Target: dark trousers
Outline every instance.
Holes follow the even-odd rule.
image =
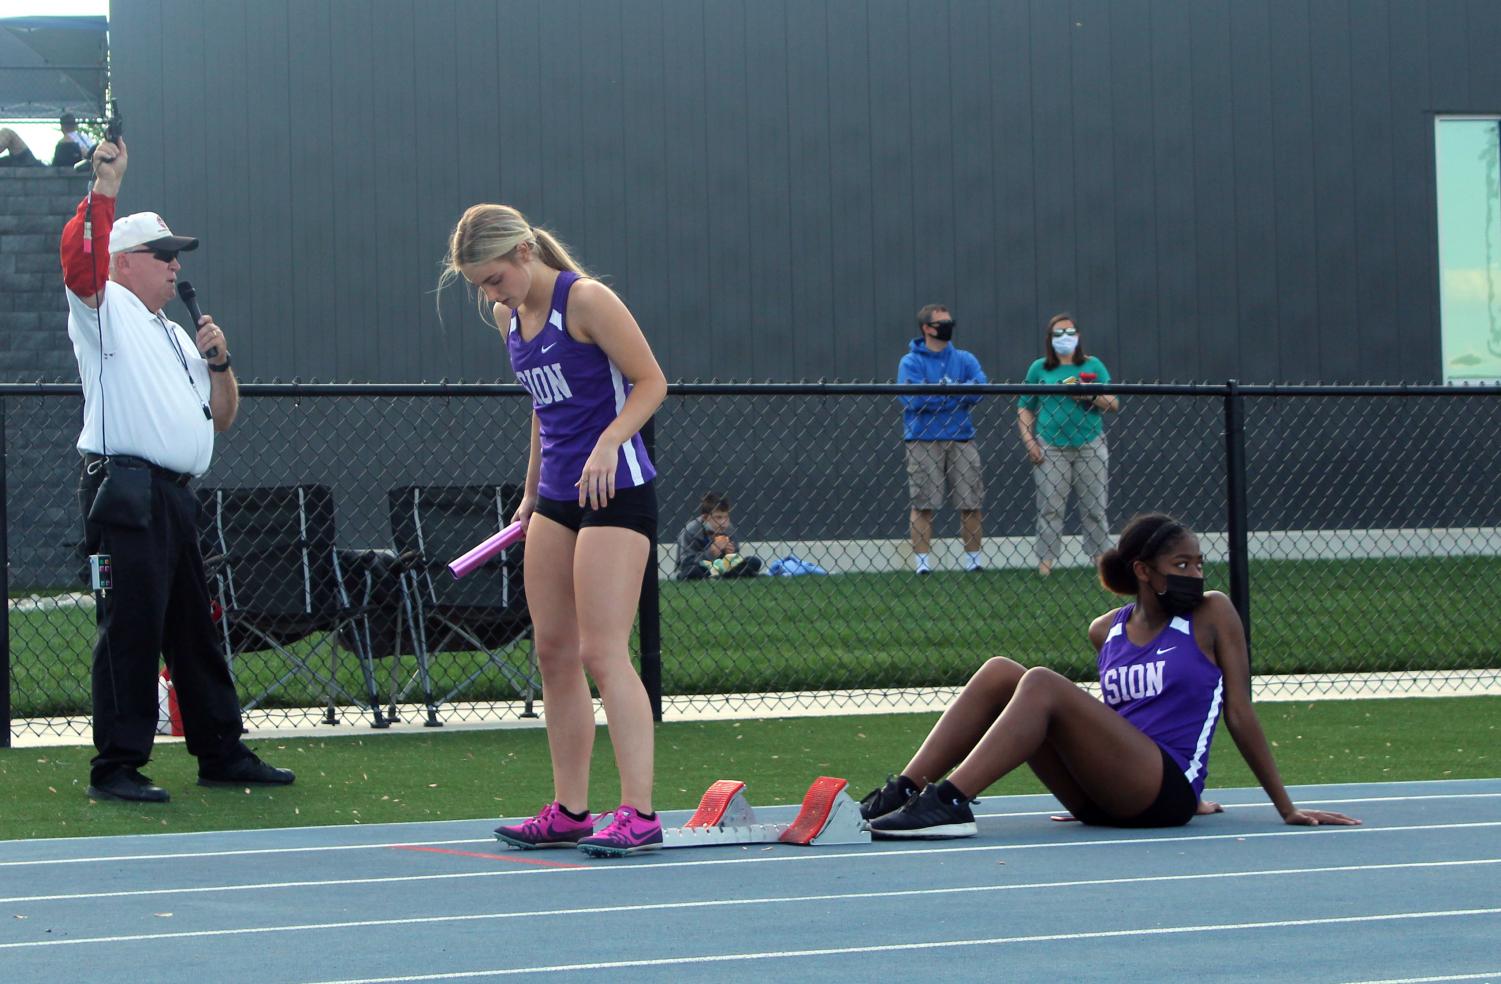
[[[104,553],[111,555],[113,589],[97,597],[98,636],[93,651],[92,692],[94,742],[98,754],[91,761],[92,779],[98,782],[117,770],[143,767],[150,757],[158,723],[158,659],[164,658],[178,694],[187,748],[203,766],[223,764],[247,753],[240,740],[243,731],[237,694],[213,619],[197,532],[199,506],[191,489],[153,473],[151,521],[144,531],[101,525],[86,520],[104,471],[85,466],[80,479],[79,498],[85,523],[85,554]]]

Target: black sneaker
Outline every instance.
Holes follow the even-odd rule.
[[[869,821],[898,809],[919,792],[919,787],[909,779],[901,775],[889,775],[883,787],[873,790],[859,802],[860,818]]]
[[[870,821],[871,835],[877,839],[938,839],[967,837],[977,835],[977,825],[968,800],[946,781],[938,784],[929,784],[897,810]]]
[[[170,801],[170,795],[166,790],[156,786],[150,778],[133,769],[120,769],[105,777],[91,781],[87,791],[88,796],[97,800],[115,800],[132,802],[163,803]]]
[[[294,782],[295,776],[292,771],[273,767],[265,763],[252,753],[248,753],[225,764],[200,765],[198,785],[207,787],[257,785],[288,785]]]

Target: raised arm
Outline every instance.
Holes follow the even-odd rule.
[[[89,307],[97,307],[109,272],[109,238],[115,215],[116,199],[128,161],[123,137],[117,145],[106,140],[100,144],[94,157],[96,178],[91,194],[79,203],[74,216],[65,224],[60,246],[60,256],[65,285]],[[104,157],[115,157],[113,162],[105,164]]]

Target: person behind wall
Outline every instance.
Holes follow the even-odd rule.
[[[676,579],[681,580],[727,577],[731,578],[752,577],[760,572],[762,565],[760,558],[744,556],[740,553],[730,515],[732,504],[728,496],[711,490],[702,497],[697,516],[689,521],[679,535]]]
[[[57,167],[71,166],[87,157],[94,147],[94,143],[77,128],[76,118],[70,113],[65,113],[60,117],[59,126],[63,136],[55,144],[52,166]]]
[[[480,204],[467,209],[451,233],[443,284],[460,276],[476,287],[482,311],[500,328],[514,374],[532,398],[529,459],[523,497],[514,518],[525,525],[525,587],[542,684],[555,797],[533,819],[496,829],[497,838],[517,848],[576,848],[594,856],[619,856],[661,847],[661,823],[653,808],[654,727],[649,697],[630,660],[629,641],[648,559],[654,555],[658,517],[653,467],[639,432],[667,395],[667,383],[649,344],[629,309],[613,291],[587,273],[559,240],[508,205]],[[620,775],[621,802],[608,825],[596,834],[588,807],[591,758],[596,729],[589,677],[600,693]]]
[[[960,513],[966,571],[981,571],[983,475],[970,408],[979,402],[980,396],[933,394],[902,397],[905,457],[910,497],[909,532],[917,575],[930,574],[930,556],[934,511],[942,505],[946,493]],[[929,303],[917,313],[919,336],[912,339],[898,369],[898,383],[984,384],[988,380],[974,355],[950,344],[956,322],[946,306]]]
[[[189,483],[209,468],[216,433],[228,430],[238,411],[238,391],[225,334],[208,314],[200,318],[193,336],[163,315],[163,307],[173,295],[181,252],[197,249],[198,239],[174,235],[160,216],[146,211],[115,219],[116,201],[129,160],[124,140],[102,143],[93,163],[94,184],[63,229],[60,251],[72,341],[84,392],[84,423],[76,446],[83,459],[78,494],[84,521],[84,553],[109,559],[112,586],[99,594],[92,677],[93,738],[97,753],[91,763],[91,798],[165,803],[170,795],[139,771],[151,756],[158,717],[158,665],[164,657],[178,694],[188,752],[197,758],[200,785],[281,785],[293,782],[293,773],[266,765],[243,744],[239,702],[214,623],[197,533],[198,505]]]
[[[45,166],[34,155],[25,141],[16,131],[6,127],[0,127],[0,167],[30,167]]]
[[[1049,576],[1060,555],[1064,515],[1070,490],[1074,492],[1082,521],[1085,549],[1094,563],[1109,546],[1107,512],[1109,459],[1102,414],[1119,411],[1119,399],[1115,395],[1079,396],[1028,394],[1019,399],[1018,428],[1034,474],[1037,516],[1036,560],[1039,576]],[[1082,337],[1071,314],[1061,313],[1051,318],[1044,335],[1044,357],[1035,360],[1026,372],[1025,382],[1071,386],[1083,383],[1109,383],[1111,374],[1100,359],[1085,354]]]

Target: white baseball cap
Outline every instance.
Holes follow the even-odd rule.
[[[118,218],[112,226],[108,251],[113,254],[129,251],[142,246],[169,251],[192,251],[199,245],[199,239],[173,235],[166,223],[157,213],[141,212]]]

